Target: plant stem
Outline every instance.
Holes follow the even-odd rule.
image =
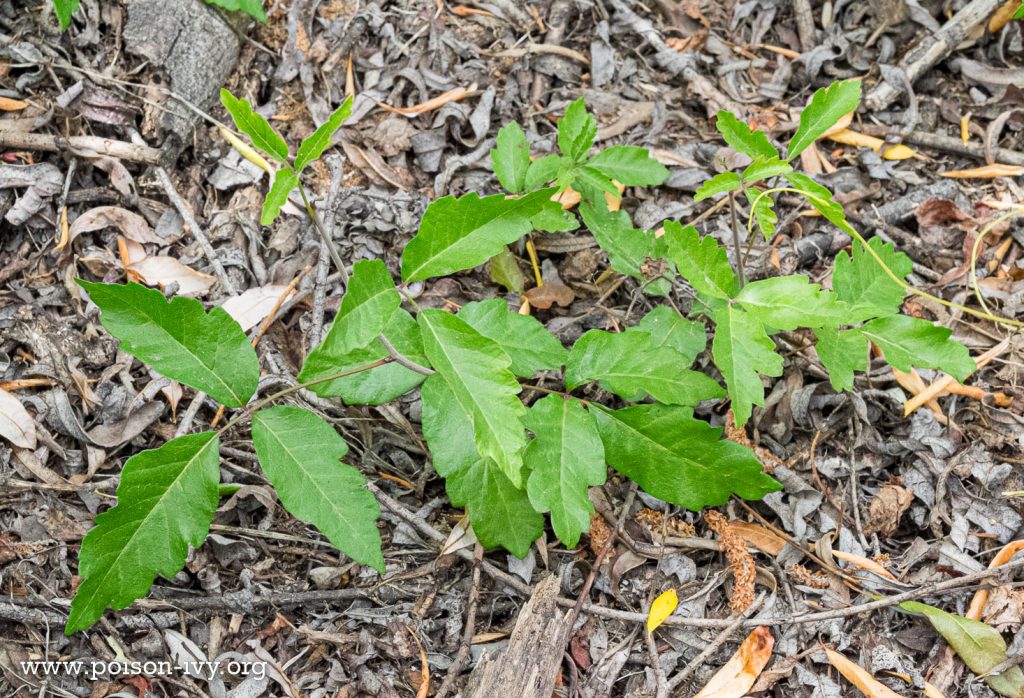
[[[298,186],[307,214],[328,250],[333,262],[341,277],[347,291],[349,283],[349,275],[337,249],[322,223],[316,211],[310,202],[300,180]],[[392,360],[409,369],[422,375],[432,375],[434,371],[417,363],[400,353],[388,339],[382,333],[377,335],[377,339],[383,344]]]
[[[366,371],[396,361],[393,357],[389,356],[361,366],[291,386],[278,391],[247,406],[239,413],[218,430],[217,435],[219,436],[236,424],[263,407],[279,398],[316,384],[327,382]]]
[[[733,245],[739,285],[741,290],[745,284],[745,277],[744,268],[745,257],[742,252],[739,236],[736,208],[735,193],[731,191],[728,193],[729,202]]]

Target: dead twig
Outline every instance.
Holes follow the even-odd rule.
[[[160,165],[163,155],[162,151],[145,145],[92,136],[77,136],[65,137],[49,134],[27,133],[10,130],[0,130],[0,150],[11,149],[51,152],[61,152],[68,151],[85,158],[92,158],[104,156],[150,165]]]

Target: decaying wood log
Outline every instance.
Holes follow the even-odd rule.
[[[493,698],[497,696],[512,696],[516,698],[551,698],[559,668],[567,645],[569,629],[565,627],[565,614],[558,610],[557,600],[559,589],[559,579],[553,575],[541,581],[520,613],[508,645],[495,657],[483,656],[471,675],[466,695],[476,698]]]

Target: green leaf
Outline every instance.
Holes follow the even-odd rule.
[[[117,492],[118,505],[96,516],[95,525],[83,539],[79,557],[79,575],[83,580],[76,592],[65,629],[66,634],[86,629],[98,620],[106,608],[122,609],[147,593],[157,574],[171,580],[183,567],[190,547],[199,547],[206,537],[218,503],[219,459],[219,437],[211,431],[176,438],[157,449],[143,451],[128,459],[123,468]]]
[[[723,172],[706,181],[696,192],[693,198],[695,203],[719,194],[725,193],[739,189],[742,183],[739,175],[734,172]]]
[[[805,275],[790,275],[751,282],[742,289],[734,300],[746,310],[764,324],[778,330],[793,330],[799,327],[811,328],[846,324],[849,310],[832,292],[822,290],[818,284],[812,284]]]
[[[444,381],[460,406],[471,416],[477,449],[481,457],[495,461],[516,487],[523,483],[521,450],[527,444],[522,419],[525,409],[518,397],[521,387],[510,369],[512,362],[498,344],[484,336],[463,320],[450,313],[436,309],[423,309],[417,318],[422,334],[425,352],[436,373],[428,377],[426,383]]]
[[[683,358],[684,363],[688,365],[705,349],[707,339],[705,326],[701,323],[692,321],[682,317],[677,311],[662,304],[650,312],[635,326],[626,330],[627,334],[631,332],[642,332],[649,335],[650,347],[653,351],[664,347],[677,351]]]
[[[850,306],[850,315],[846,324],[853,324],[873,317],[896,314],[906,294],[904,288],[883,271],[878,263],[862,243],[855,240],[852,244],[852,254],[841,253],[836,257],[832,284],[838,298]],[[912,272],[912,262],[908,256],[895,250],[894,245],[872,237],[867,243],[898,278],[903,279]]]
[[[231,116],[237,128],[249,136],[255,146],[265,153],[283,164],[287,164],[289,154],[287,144],[263,116],[255,112],[249,102],[243,99],[238,99],[226,89],[221,89],[220,93],[221,101]]]
[[[209,4],[216,5],[226,10],[233,11],[243,11],[262,23],[266,23],[267,19],[261,0],[204,0]]]
[[[491,280],[503,286],[511,292],[522,293],[525,286],[525,277],[514,254],[506,246],[503,250],[493,257],[488,264]]]
[[[777,150],[762,131],[752,131],[746,124],[728,111],[720,110],[717,115],[716,126],[730,147],[737,151],[747,155],[754,160],[776,158],[780,155]]]
[[[851,233],[851,227],[846,219],[844,210],[841,204],[832,200],[832,191],[802,173],[791,173],[786,175],[787,181],[804,195],[808,202],[824,217],[852,237],[856,237],[855,231]]]
[[[473,414],[465,409],[448,383],[443,380],[429,380],[421,388],[422,415],[421,420],[423,436],[429,448],[431,462],[436,473],[445,479],[456,472],[474,466],[482,460],[477,449]]]
[[[176,380],[208,394],[222,404],[231,407],[243,407],[255,392],[259,378],[259,362],[252,346],[237,322],[221,308],[215,307],[207,314],[198,300],[175,296],[170,302],[158,291],[133,282],[125,285],[95,283],[77,280],[101,311],[101,322],[110,334],[121,341],[121,348],[169,379]]]
[[[500,299],[491,299],[486,301],[472,302],[462,307],[457,315],[482,335],[498,344],[511,360],[511,369],[518,377],[529,378],[539,371],[547,369],[558,369],[565,364],[568,353],[560,341],[555,337],[533,316],[520,314],[509,309],[507,303]]]
[[[365,477],[355,468],[339,461],[348,453],[348,446],[335,429],[310,411],[290,406],[279,406],[259,411],[253,416],[252,437],[261,467],[273,485],[284,507],[295,517],[318,528],[333,545],[359,563],[371,566],[383,575],[385,566],[381,550],[381,538],[375,522],[380,516],[380,509],[375,498],[367,489]]]
[[[529,144],[523,131],[517,123],[513,122],[504,126],[499,130],[496,141],[496,147],[490,151],[493,170],[499,181],[505,189],[511,193],[516,194],[523,192],[526,185],[527,172],[531,164]]]
[[[618,188],[601,172],[589,166],[583,166],[575,169],[572,185],[581,196],[583,202],[607,208],[606,194],[617,200],[621,198]]]
[[[425,376],[393,362],[367,370],[313,384],[309,389],[323,397],[339,397],[346,403],[376,405],[387,403],[414,389],[425,380]],[[345,336],[334,323],[324,341],[309,354],[297,379],[302,383],[326,378],[365,366],[388,356],[388,352],[382,343],[374,341],[365,347],[347,352],[338,349]],[[401,354],[421,365],[429,365],[424,352],[420,332],[415,320],[408,312],[398,309],[382,332]]]
[[[568,547],[574,547],[578,542],[581,534],[589,529],[590,517],[595,510],[588,497],[589,487],[604,484],[606,477],[606,470],[603,445],[593,417],[579,400],[549,394],[535,403],[529,410],[525,419],[526,427],[536,435],[524,453],[524,461],[530,471],[527,487],[529,499],[536,511],[550,512],[553,529],[560,540]]]
[[[530,193],[520,198],[507,198],[503,194],[481,198],[474,192],[459,198],[448,196],[436,200],[429,205],[421,221],[417,234],[406,246],[402,256],[402,272],[404,281],[410,282],[449,274],[478,266],[500,252],[505,245],[515,241],[532,230],[530,219],[546,206],[560,206],[550,198],[556,191],[550,188]]]
[[[619,395],[629,401],[641,400],[647,395],[662,403],[682,405],[695,405],[703,400],[724,396],[721,388],[714,380],[702,373],[685,368],[688,364],[684,356],[669,347],[654,348],[650,334],[634,330],[618,334],[591,329],[577,340],[569,354],[565,372],[565,384],[570,391],[590,381],[599,381],[603,388]]]
[[[1023,1],[1014,14],[1012,18],[1016,20],[1020,19],[1024,19],[1024,3]]]
[[[648,260],[656,260],[664,258],[665,254],[663,242],[657,239],[653,232],[640,230],[633,228],[629,215],[623,211],[609,211],[602,201],[596,205],[581,203],[579,209],[580,214],[589,231],[594,237],[598,244],[608,255],[610,264],[613,270],[645,282],[650,280],[645,271]],[[664,295],[670,286],[667,279],[658,287],[655,282],[648,285],[646,290],[656,295]]]
[[[788,162],[780,160],[776,155],[766,160],[758,160],[750,164],[744,171],[742,177],[743,182],[747,184],[752,184],[775,176],[787,174],[792,172],[792,167]]]
[[[562,209],[561,205],[546,206],[537,214],[531,218],[531,224],[534,230],[551,233],[564,232],[575,230],[579,227],[579,223],[575,216],[568,211]]]
[[[854,373],[858,371],[866,371],[868,367],[868,346],[865,338],[859,328],[841,331],[833,327],[824,327],[813,330],[817,338],[816,350],[823,365],[828,371],[831,385],[837,391],[852,391],[854,387]]]
[[[277,219],[291,192],[298,185],[299,179],[298,174],[290,166],[285,166],[276,172],[272,186],[265,198],[261,215],[261,225],[269,226]]]
[[[661,184],[670,176],[667,168],[651,156],[646,148],[634,146],[615,145],[604,149],[588,161],[587,165],[626,186],[656,186]]]
[[[777,215],[774,209],[774,202],[771,195],[762,195],[761,191],[755,188],[744,190],[747,198],[753,209],[754,218],[766,241],[771,239],[775,232],[778,219]]]
[[[941,369],[961,382],[978,368],[966,347],[951,338],[951,330],[926,320],[900,315],[892,315],[871,320],[860,329],[863,336],[881,348],[889,364],[901,371],[910,371],[913,367]]]
[[[378,259],[364,260],[356,262],[338,313],[332,322],[328,335],[337,335],[333,342],[334,351],[343,354],[365,347],[381,334],[401,304],[401,299],[384,261]]]
[[[782,375],[783,360],[775,351],[775,345],[757,318],[732,304],[726,304],[714,313],[716,328],[712,346],[712,356],[726,382],[737,425],[741,426],[746,423],[752,413],[752,405],[764,405],[764,391],[759,374],[776,377]]]
[[[787,147],[788,160],[792,160],[830,128],[837,123],[840,118],[856,109],[859,104],[861,96],[861,80],[846,80],[833,83],[815,92],[810,103],[800,114],[800,125]]]
[[[681,275],[700,293],[719,299],[729,299],[739,292],[739,283],[730,265],[725,249],[711,236],[702,237],[693,226],[683,227],[678,221],[667,221],[664,226],[665,233],[664,238],[667,242],[669,257],[677,266]]]
[[[525,178],[524,187],[525,191],[532,191],[538,188],[542,187],[555,180],[563,163],[563,158],[556,154],[550,154],[530,162]]]
[[[54,10],[59,22],[62,31],[65,31],[69,27],[73,13],[78,9],[81,0],[53,0]]]
[[[975,674],[983,676],[1008,659],[1007,645],[999,631],[985,623],[949,613],[919,602],[908,601],[900,604],[901,608],[912,613],[923,614],[936,630]],[[985,681],[994,692],[1010,698],[1024,698],[1024,670],[1018,665],[1014,665],[997,674],[985,676]]]
[[[544,533],[544,518],[532,506],[525,490],[516,487],[501,468],[490,459],[483,459],[474,465],[451,474],[446,480],[446,489],[453,504],[466,507],[475,535],[484,547],[503,547],[518,558],[525,558],[531,544]]]
[[[352,97],[348,97],[328,118],[325,122],[301,143],[295,159],[294,168],[297,172],[301,172],[308,165],[318,159],[331,144],[332,137],[351,114]]]
[[[596,137],[597,129],[596,121],[587,111],[583,99],[581,98],[569,104],[564,114],[557,122],[558,135],[557,140],[559,148],[563,155],[575,162],[580,162],[584,160]]]
[[[694,511],[726,503],[733,493],[747,500],[756,500],[771,492],[781,489],[781,485],[763,473],[761,464],[751,450],[737,443],[721,439],[722,431],[694,418],[688,408],[659,405],[642,405],[619,410],[611,410],[597,405],[593,412],[604,445],[606,461],[614,468],[634,481],[651,495]]]

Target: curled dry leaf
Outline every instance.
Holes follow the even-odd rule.
[[[0,388],[0,435],[16,446],[26,449],[34,449],[36,445],[35,423],[18,398]]]
[[[870,148],[881,155],[884,159],[893,160],[902,160],[917,157],[917,152],[902,144],[886,147],[884,140],[849,130],[842,130],[827,136],[833,141],[847,145]]]
[[[774,645],[774,637],[766,626],[759,626],[750,633],[733,656],[712,678],[694,698],[741,698],[748,693],[770,659]]]
[[[883,538],[887,538],[895,532],[904,513],[909,509],[913,499],[913,494],[906,488],[894,483],[886,483],[879,491],[870,502],[868,522],[865,527],[865,534],[877,532]]]
[[[541,309],[548,309],[554,304],[564,307],[569,306],[575,298],[575,293],[563,283],[554,264],[546,258],[542,264],[542,274],[543,284],[527,291],[524,295],[532,306]]]
[[[1013,557],[1024,549],[1024,539],[1020,539],[1006,544],[993,558],[989,565],[989,569],[993,569],[1009,562]],[[989,591],[985,586],[976,591],[974,596],[964,617],[974,620],[980,621],[989,597]]]
[[[269,285],[250,289],[237,296],[230,298],[223,303],[222,307],[246,332],[256,326],[266,318],[282,300],[282,296],[286,293],[290,296],[293,292],[288,285]]]
[[[841,654],[826,648],[825,652],[829,661],[843,676],[857,687],[867,698],[904,698],[902,696],[878,681],[867,671]]]
[[[124,236],[130,240],[139,243],[165,244],[165,240],[157,235],[142,216],[122,208],[114,206],[101,206],[89,210],[81,215],[71,224],[68,240],[69,244],[80,234],[110,227],[118,228]]]
[[[979,167],[961,170],[949,171],[939,173],[942,177],[967,179],[968,178],[978,178],[983,179],[1000,177],[1005,176],[1018,176],[1024,173],[1024,166],[995,163]]]
[[[126,266],[126,271],[137,276],[149,285],[154,285],[163,288],[177,281],[178,286],[178,295],[189,296],[197,296],[205,294],[213,285],[215,281],[215,277],[197,271],[168,256],[148,256]]]

